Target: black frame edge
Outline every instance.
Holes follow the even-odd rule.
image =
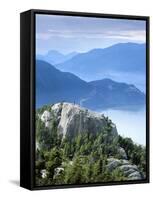
[[[31,96],[30,92],[31,92],[30,84],[31,86],[31,61],[30,63],[31,57],[31,12],[27,11],[28,12],[21,13],[20,16],[20,186],[29,189],[31,189],[31,179],[32,181],[31,166],[32,161],[31,159],[32,155],[31,146],[31,129],[30,131],[31,123],[31,118],[30,113],[32,112],[31,107],[30,100]]]
[[[74,11],[56,10],[49,10],[35,9],[31,9],[26,12],[30,12],[29,11],[35,14],[47,14],[60,15],[77,16],[81,16],[94,17],[113,18],[117,19],[116,18],[120,19],[118,18],[125,19],[133,19],[144,20],[149,18],[149,16],[145,15],[136,15],[120,14],[114,14],[93,12]]]
[[[150,183],[150,18],[149,15],[146,19],[146,161],[147,165],[146,169],[147,179],[148,183]]]

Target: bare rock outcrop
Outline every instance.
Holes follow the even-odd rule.
[[[96,134],[100,132],[107,126],[108,121],[109,120],[104,117],[104,115],[91,111],[85,108],[83,108],[78,105],[70,103],[55,103],[51,108],[51,112],[45,110],[41,116],[41,120],[44,122],[46,127],[50,127],[52,119],[56,120],[58,124],[57,129],[58,133],[63,135],[64,138],[67,134],[67,136],[71,136],[82,133],[89,133]],[[116,137],[118,135],[116,127],[111,121],[110,123],[111,127],[111,131],[110,135],[112,135],[112,137]]]
[[[125,160],[119,159],[121,160],[114,158],[109,158],[108,160],[108,164],[107,166],[110,172],[111,171],[115,170],[117,169],[123,173],[126,178],[127,176],[127,180],[141,180],[143,177],[141,173],[139,171],[137,166],[132,164],[127,160]]]

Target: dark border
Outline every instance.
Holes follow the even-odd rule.
[[[31,103],[32,93],[31,85],[33,80],[32,73],[31,73],[33,66],[31,62],[33,54],[32,42],[33,40],[32,35],[32,22],[31,18],[32,18],[31,12],[27,11],[20,14],[20,186],[28,189],[32,189],[32,183],[33,179],[32,172],[33,174],[32,166],[33,162],[32,161],[33,157],[32,144],[32,140],[33,142],[31,127],[33,127],[33,120],[32,122],[33,114],[33,108]]]
[[[149,137],[149,126],[150,122],[149,113],[150,104],[149,99],[150,94],[149,93],[149,48],[150,50],[149,41],[149,17],[147,16],[135,16],[127,15],[107,14],[93,13],[75,12],[67,11],[35,10],[30,10],[31,14],[31,68],[31,94],[30,92],[31,100],[31,122],[32,120],[31,127],[31,160],[31,190],[50,189],[71,188],[81,187],[100,186],[121,185],[130,184],[149,183],[150,181],[149,170],[150,172],[149,165],[149,156],[150,158],[149,152],[150,148]],[[36,14],[49,15],[60,15],[84,17],[107,18],[115,19],[138,20],[142,20],[146,21],[146,167],[146,179],[140,180],[128,181],[124,181],[120,182],[120,181],[109,182],[93,183],[76,185],[76,184],[53,185],[43,186],[36,186],[35,183],[35,47],[36,43],[35,36],[35,20]]]

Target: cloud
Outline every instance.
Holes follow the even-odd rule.
[[[124,40],[128,40],[140,42],[145,43],[146,41],[146,32],[142,30],[143,31],[139,30],[141,31],[123,31],[118,34],[118,33],[107,34],[105,38],[120,39]]]
[[[47,33],[36,33],[36,39],[39,40],[48,40],[51,36],[52,38],[51,34]]]
[[[82,38],[97,38],[101,39],[105,38],[120,39],[124,39],[134,41],[145,42],[146,36],[146,32],[143,30],[130,31],[124,30],[119,32],[117,31],[83,31],[78,31],[68,30],[60,31],[54,30],[50,30],[46,33],[37,33],[36,35],[36,39],[48,40],[52,37],[70,38],[77,38],[75,37]]]
[[[111,45],[116,43],[127,42],[131,42],[144,43],[146,40],[146,22],[142,20],[117,19],[105,18],[99,18],[68,16],[46,15],[36,15],[36,44],[38,52],[45,52],[49,50],[49,49],[53,49],[64,52],[77,51],[84,51],[89,50],[93,48],[103,48]]]

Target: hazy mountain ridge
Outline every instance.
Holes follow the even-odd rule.
[[[114,74],[121,73],[138,73],[138,75],[145,72],[146,58],[146,49],[145,44],[127,43],[119,43],[109,47],[101,49],[93,49],[85,53],[81,53],[68,60],[65,62],[56,65],[57,68],[63,71],[68,71],[78,76],[84,80],[92,81],[93,80],[97,80],[105,77],[106,78],[111,77],[111,75],[115,77]]]
[[[103,80],[99,80],[90,82],[88,83],[96,88],[97,98],[96,107],[100,109],[101,105],[101,102],[103,102],[103,108],[119,107],[133,105],[144,105],[145,101],[145,96],[143,92],[142,92],[132,84],[128,84],[120,82],[117,82],[110,79],[101,79]],[[90,104],[90,102],[86,102],[86,105]]]
[[[82,80],[73,74],[68,72],[62,72],[53,66],[48,63],[43,61],[37,60],[36,63],[36,106],[39,107],[45,104],[54,103],[61,101],[75,102],[79,104],[88,108],[95,109],[103,109],[107,108],[124,106],[137,105],[144,105],[145,101],[145,95],[138,89],[133,85],[122,83],[118,83],[109,79],[105,79],[91,82],[87,82]]]
[[[63,101],[68,100],[66,101],[75,102],[73,101],[79,102],[81,98],[87,95],[91,90],[92,86],[88,85],[88,83],[87,83],[76,76],[68,72],[62,72],[55,68],[55,67],[44,61],[37,60],[36,63],[36,106],[41,106],[45,104],[58,102],[59,101]]]
[[[70,59],[79,53],[75,52],[72,52],[67,54],[63,54],[55,50],[51,50],[47,52],[48,53],[44,55],[38,54],[36,56],[37,59],[43,60],[50,63],[51,64],[56,64],[64,62]]]

